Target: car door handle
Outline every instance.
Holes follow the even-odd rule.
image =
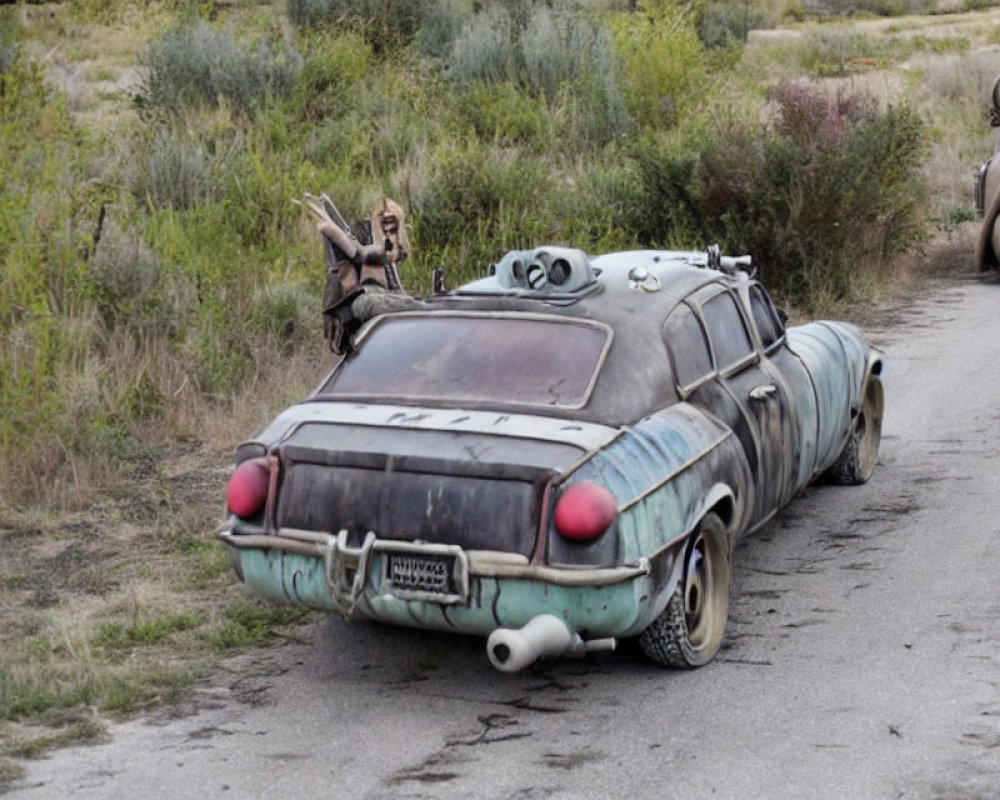
[[[749,393],[750,400],[759,401],[765,400],[777,392],[777,387],[773,385],[763,385],[753,388]]]

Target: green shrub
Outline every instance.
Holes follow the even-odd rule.
[[[631,223],[636,220],[642,188],[641,178],[637,170],[631,168],[627,158],[611,152],[603,162],[585,165],[581,174],[572,178],[576,191],[565,190],[554,193],[554,212],[561,223],[561,241],[571,242],[593,254],[635,248],[637,241]]]
[[[863,93],[842,93],[831,97],[807,84],[786,83],[772,90],[773,121],[763,129],[740,118],[719,125],[694,148],[664,136],[646,137],[632,146],[630,160],[639,185],[632,199],[623,197],[621,219],[639,242],[648,246],[688,246],[719,242],[730,252],[751,253],[771,288],[807,305],[819,298],[850,297],[861,262],[876,264],[888,254],[911,248],[922,239],[925,198],[921,175],[924,145],[923,124],[915,111],[904,105],[882,108]]]
[[[371,62],[371,47],[358,33],[348,32],[335,37],[318,36],[304,62],[303,69],[292,89],[290,98],[291,106],[298,118],[304,121],[321,121],[333,116],[338,116],[351,106],[355,98],[351,96],[358,91],[355,85],[369,73]]]
[[[348,27],[361,31],[376,53],[392,53],[412,41],[418,33],[424,18],[437,4],[420,0],[288,0],[287,11],[290,20],[296,25],[303,28]]]
[[[75,420],[67,419],[68,385],[83,365],[93,336],[85,277],[85,257],[97,218],[101,188],[87,181],[94,143],[73,126],[65,101],[46,90],[41,69],[18,58],[0,78],[0,175],[0,288],[0,448],[6,463],[0,471],[0,497],[12,504],[31,499],[50,498],[56,503],[57,489],[72,472],[71,455],[64,447]]]
[[[471,125],[478,137],[486,141],[494,141],[508,145],[520,145],[542,149],[548,145],[550,124],[548,105],[544,98],[528,95],[509,82],[495,84],[478,83],[458,99],[458,109],[461,119]]]
[[[291,352],[319,334],[321,328],[319,295],[301,282],[283,282],[269,285],[254,293],[248,323],[249,329],[273,347],[287,352]]]
[[[568,149],[580,144],[604,144],[627,131],[630,123],[619,83],[621,68],[608,31],[593,24],[570,7],[558,6],[551,8],[543,5],[531,11],[523,28],[515,24],[510,13],[505,8],[493,7],[474,16],[465,26],[453,44],[448,73],[451,79],[466,91],[474,91],[486,84],[510,83],[536,97],[544,97],[548,102],[553,124]]]
[[[904,105],[881,109],[863,94],[841,94],[830,99],[819,90],[803,84],[789,83],[777,87],[771,95],[778,115],[775,125],[765,133],[739,126],[721,132],[718,140],[703,150],[698,171],[698,203],[702,226],[730,248],[754,254],[764,271],[765,279],[776,289],[804,300],[823,294],[835,297],[849,297],[860,261],[877,262],[890,253],[908,249],[921,240],[923,195],[920,171],[924,146],[922,123],[916,112]]]
[[[688,245],[704,242],[707,232],[704,228],[695,179],[698,162],[697,154],[678,147],[675,143],[649,135],[632,146],[631,159],[639,184],[635,196],[623,198],[623,212],[629,228],[640,243],[653,246]]]
[[[622,91],[629,114],[640,127],[659,128],[672,126],[703,98],[709,75],[707,58],[691,17],[680,10],[663,5],[645,14],[620,14],[614,21],[614,39],[616,50],[624,65],[621,81]]]
[[[465,148],[444,151],[438,154],[423,195],[414,199],[412,239],[419,244],[418,265],[447,264],[449,285],[481,277],[488,266],[507,250],[531,246],[554,238],[558,226],[552,216],[549,199],[556,190],[549,172],[542,164],[513,148],[483,148],[471,143]]]
[[[710,0],[700,7],[696,16],[696,25],[699,38],[705,47],[713,49],[728,48],[746,43],[750,30],[762,27],[765,23],[764,13],[749,0],[744,0],[740,3],[727,2],[718,0]]]
[[[75,0],[70,6],[70,10],[73,17],[85,23],[112,24],[121,21],[125,12],[131,3],[127,0]]]
[[[187,129],[171,126],[155,130],[147,141],[137,142],[125,165],[126,183],[136,203],[151,209],[187,209],[214,200],[219,193],[212,167],[212,159],[204,146],[192,138]]]
[[[141,109],[152,112],[161,109],[176,113],[186,106],[210,105],[226,102],[240,112],[247,112],[267,98],[286,92],[294,81],[302,67],[302,58],[298,52],[287,46],[273,47],[262,41],[251,46],[237,40],[231,32],[214,30],[202,21],[192,25],[176,26],[148,45],[139,59],[147,72],[143,85],[136,99]]]

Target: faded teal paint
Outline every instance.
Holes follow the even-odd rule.
[[[831,323],[814,323],[788,329],[787,336],[790,349],[800,358],[812,377],[816,398],[818,416],[816,458],[816,470],[820,471],[831,465],[840,453],[849,432],[850,407],[858,401],[860,390],[854,388],[860,384],[860,378],[848,377],[843,369],[832,369],[829,365],[848,365],[848,373],[852,372],[853,362],[846,362],[843,340],[847,337],[842,336]]]
[[[328,611],[337,610],[331,599],[325,577],[325,563],[322,559],[276,550],[242,549],[239,552],[245,583],[257,593],[275,602],[297,604]]]
[[[528,579],[472,577],[468,604],[445,606],[431,602],[404,600],[389,594],[380,594],[381,555],[374,554],[369,565],[368,586],[359,601],[354,616],[405,626],[487,635],[499,627],[521,627],[538,614],[551,613],[563,619],[571,630],[593,637],[634,635],[646,627],[655,615],[653,606],[664,587],[656,587],[648,575],[610,586],[565,587]],[[299,604],[323,611],[339,611],[327,585],[323,559],[271,550],[247,549],[239,551],[246,584],[256,593],[274,602]]]
[[[689,404],[681,403],[654,414],[625,430],[622,435],[584,464],[573,475],[571,481],[586,480],[597,482],[610,490],[620,506],[629,504],[638,497],[643,498],[626,508],[617,521],[619,542],[618,563],[630,563],[656,550],[671,538],[690,530],[696,524],[701,502],[711,485],[711,478],[704,464],[728,432],[716,421]]]

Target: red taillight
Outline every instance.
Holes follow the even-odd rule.
[[[264,506],[267,499],[270,477],[267,461],[262,458],[243,462],[235,470],[229,482],[227,492],[227,502],[229,510],[241,518],[248,519],[257,515]]]
[[[554,520],[555,527],[559,534],[565,538],[577,541],[589,541],[603,534],[614,521],[617,515],[617,504],[614,497],[608,489],[595,483],[584,481],[573,485],[563,492],[555,507]]]

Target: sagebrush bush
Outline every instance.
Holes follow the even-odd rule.
[[[135,229],[122,227],[113,219],[106,219],[99,233],[99,237],[88,265],[88,279],[98,312],[106,328],[111,332],[128,329],[150,335],[170,335],[172,328],[179,320],[173,310],[161,307],[163,276],[159,260]]]
[[[615,73],[616,69],[607,32],[596,28],[585,18],[541,5],[531,16],[525,29],[521,32],[518,43],[519,47],[522,80],[531,88],[550,99],[554,98],[564,85],[580,83],[595,74]]]
[[[273,46],[262,40],[253,45],[239,41],[230,31],[217,31],[201,21],[192,25],[178,25],[150,43],[141,55],[140,62],[147,72],[136,99],[141,110],[152,112],[161,109],[176,113],[187,106],[212,105],[225,102],[238,111],[247,112],[268,98],[283,94],[291,87],[302,67],[302,56],[288,45]]]
[[[448,55],[468,16],[464,3],[459,0],[440,0],[430,4],[424,14],[418,37],[418,41],[422,54],[436,58],[441,58]]]
[[[14,43],[9,43],[0,39],[0,74],[7,72],[12,68],[19,55],[19,47]]]
[[[510,11],[502,7],[492,7],[470,18],[454,42],[448,65],[448,76],[465,91],[476,91],[484,85],[509,83],[535,97],[546,98],[553,125],[568,149],[576,145],[603,144],[628,131],[630,122],[620,84],[621,67],[607,30],[594,24],[570,6],[543,6],[531,10],[523,27],[517,26]]]
[[[452,44],[447,66],[448,73],[452,80],[460,86],[467,88],[480,83],[495,83],[507,80],[516,80],[516,66],[514,60],[514,31],[510,17],[504,10],[490,9],[477,14],[466,22]]]
[[[715,49],[732,47],[746,43],[750,30],[765,26],[765,14],[748,0],[739,3],[711,0],[701,5],[696,14],[696,25],[699,38],[706,47]]]

